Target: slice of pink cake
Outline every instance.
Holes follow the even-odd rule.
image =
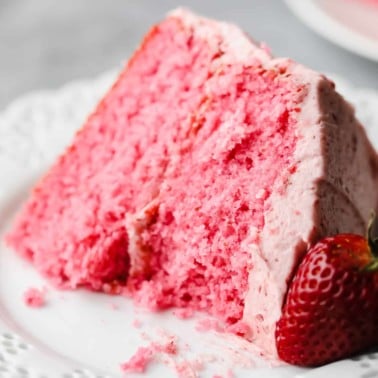
[[[378,159],[351,107],[334,89],[334,84],[323,76],[287,59],[274,59],[235,26],[198,17],[186,11],[178,10],[150,31],[113,86],[75,137],[72,144],[35,188],[7,238],[9,245],[31,260],[38,269],[58,286],[68,288],[84,286],[94,290],[117,292],[125,286],[138,303],[157,310],[174,307],[205,311],[230,325],[232,330],[253,340],[268,351],[275,353],[274,331],[288,285],[294,270],[309,247],[322,236],[343,232],[363,233],[371,210],[377,206]]]

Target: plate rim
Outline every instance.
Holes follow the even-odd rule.
[[[304,23],[314,31],[326,39],[339,46],[349,51],[374,61],[378,61],[378,41],[367,37],[350,29],[344,24],[331,17],[328,13],[319,6],[316,0],[285,0],[286,3],[291,11]]]

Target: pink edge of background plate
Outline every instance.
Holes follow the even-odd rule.
[[[350,51],[375,61],[378,61],[378,39],[377,37],[378,29],[375,21],[378,17],[378,7],[372,4],[377,0],[305,0],[285,0],[292,12],[308,26],[322,36],[332,42]]]

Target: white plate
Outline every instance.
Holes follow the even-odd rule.
[[[353,52],[365,57],[378,61],[378,2],[376,6],[366,0],[285,0],[294,13],[305,23],[315,31],[324,37],[337,44]]]
[[[195,370],[184,374],[184,378],[199,377],[212,377],[215,373],[226,377],[227,369],[232,368],[235,377],[249,378],[258,377],[320,377],[341,375],[345,377],[372,377],[378,375],[378,354],[370,354],[354,360],[345,360],[317,369],[309,370],[288,366],[272,368],[264,359],[252,356],[256,354],[256,347],[235,337],[210,332],[202,333],[197,331],[198,318],[191,320],[179,320],[170,313],[160,314],[144,313],[133,305],[128,299],[83,291],[71,292],[61,292],[49,287],[28,263],[3,246],[0,250],[0,378],[43,378],[90,378],[121,377],[120,364],[128,360],[140,346],[146,346],[152,341],[159,341],[172,335],[178,337],[179,355],[172,357],[161,355],[159,361],[153,363],[146,372],[148,376],[169,378],[176,376],[175,363],[191,363],[199,358],[205,361],[205,369],[197,374]],[[70,140],[74,132],[114,78],[114,72],[94,80],[72,84],[58,91],[31,94],[15,102],[0,116],[0,174],[2,178],[0,188],[0,231],[2,236],[32,184]],[[377,133],[372,126],[378,124],[378,96],[376,92],[351,89],[344,83],[341,88],[356,105],[360,116],[368,126],[373,140],[378,143]],[[22,298],[25,291],[31,287],[42,288],[47,286],[47,306],[38,310],[26,307]],[[135,327],[135,318],[141,322],[140,328]]]

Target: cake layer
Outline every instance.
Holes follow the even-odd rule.
[[[100,290],[105,282],[119,281],[125,283],[130,265],[128,250],[129,237],[125,228],[125,217],[136,212],[157,195],[164,173],[179,140],[186,137],[189,129],[191,116],[202,100],[202,88],[208,75],[210,63],[217,52],[203,39],[197,38],[182,27],[179,20],[170,18],[151,30],[117,81],[76,136],[71,146],[39,184],[34,191],[8,240],[11,245],[34,261],[38,268],[58,284],[73,287],[84,285]]]
[[[201,18],[180,9],[151,30],[114,85],[74,139],[73,143],[36,187],[8,237],[9,244],[31,260],[41,272],[58,285],[71,288],[85,286],[95,290],[116,291],[126,288],[138,303],[157,310],[173,306],[206,311],[228,324],[232,331],[250,338],[270,352],[275,353],[274,332],[288,284],[305,251],[322,236],[342,232],[363,233],[369,213],[377,204],[378,159],[352,109],[335,91],[332,83],[322,76],[287,59],[273,59],[235,26]]]
[[[304,87],[283,77],[279,67],[265,70],[259,61],[251,62],[246,66],[239,62],[223,63],[224,55],[218,59],[216,69],[205,85],[202,104],[192,121],[194,138],[176,155],[177,163],[168,168],[159,193],[153,221],[142,232],[143,247],[149,250],[151,257],[152,279],[144,284],[138,296],[145,303],[158,308],[174,306],[204,309],[233,325],[242,319],[245,294],[248,288],[248,274],[255,269],[250,263],[250,243],[258,243],[258,236],[264,226],[264,206],[277,182],[281,182],[296,169],[293,163],[293,155],[296,144],[296,118],[298,102],[306,91]],[[225,62],[232,61],[229,55]]]

